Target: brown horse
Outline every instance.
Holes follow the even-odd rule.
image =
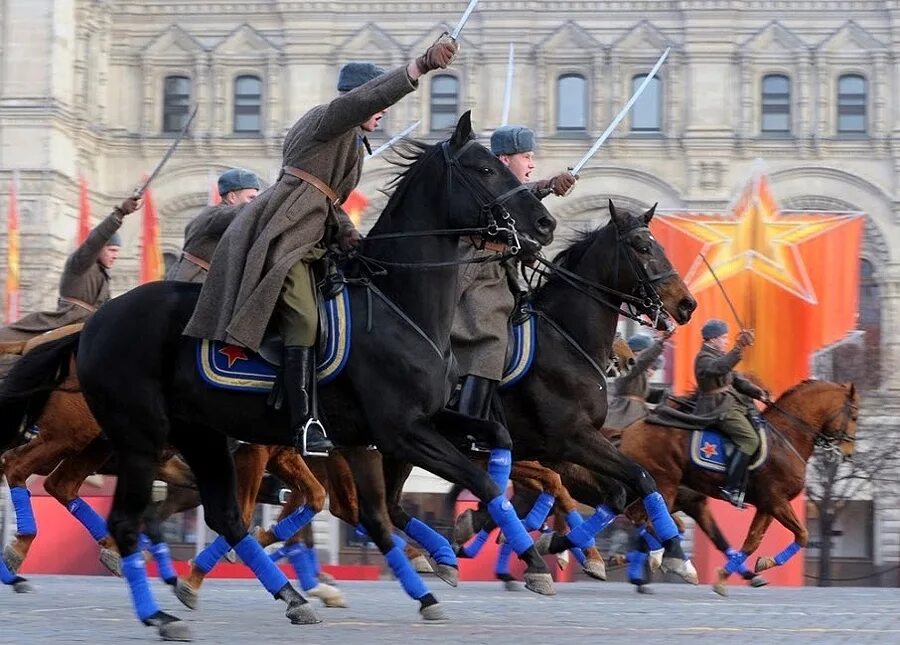
[[[763,413],[768,454],[764,462],[750,474],[746,500],[757,508],[741,550],[730,557],[724,566],[718,570],[718,581],[713,589],[724,595],[724,584],[731,573],[744,570],[743,563],[759,546],[773,518],[794,534],[794,541],[774,557],[759,557],[754,568],[757,573],[782,564],[808,544],[808,532],[795,515],[790,503],[804,488],[807,462],[816,446],[824,446],[832,456],[849,457],[853,451],[859,411],[858,393],[853,385],[808,379],[789,389]],[[690,455],[691,432],[641,421],[624,431],[621,449],[624,454],[643,466],[655,479],[670,509],[674,510],[676,496],[681,485],[704,495],[718,498],[724,476],[692,465]],[[633,519],[639,519],[639,509],[629,509]]]

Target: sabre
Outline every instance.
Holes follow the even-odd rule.
[[[667,48],[659,58],[656,63],[640,85],[622,109],[616,116],[606,129],[596,141],[587,153],[572,169],[572,174],[577,175],[584,166],[593,156],[628,113],[638,99],[655,76],[669,54],[671,48]]]
[[[746,329],[724,287],[718,278],[715,272],[705,256],[701,253],[699,255],[705,264],[719,288],[735,319],[742,330]]]
[[[140,188],[135,190],[133,194],[133,198],[140,198],[148,188],[151,183],[174,153],[180,142],[186,134],[197,113],[199,105],[196,103],[188,118],[175,140],[171,144],[162,158]]]
[[[394,144],[414,131],[419,125],[421,121],[417,121],[401,132],[393,137],[388,141],[377,148],[372,152],[368,158],[369,159],[375,158],[384,152]]]
[[[505,93],[502,113],[501,126],[507,125],[508,121],[511,104],[514,70],[514,43],[509,43],[508,63]]]
[[[471,0],[462,16],[449,37],[455,41],[458,37],[475,8],[479,3],[480,0]]]

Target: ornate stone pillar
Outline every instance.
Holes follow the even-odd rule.
[[[161,131],[161,123],[157,124],[154,118],[154,90],[153,85],[156,78],[153,65],[146,59],[142,58],[140,63],[141,69],[141,76],[143,80],[142,89],[142,102],[141,131],[144,133],[155,133]],[[162,93],[162,88],[160,88],[160,96]]]
[[[828,81],[828,68],[827,61],[820,57],[815,61],[816,65],[816,84],[818,93],[816,102],[817,112],[815,121],[817,122],[816,131],[820,137],[826,138],[832,135],[832,131],[829,127],[830,120],[829,115],[829,109],[831,101],[829,100],[830,88],[830,84]]]
[[[810,108],[811,104],[810,95],[812,89],[810,79],[812,71],[812,61],[808,52],[803,52],[798,57],[796,81],[795,85],[796,99],[796,115],[793,120],[794,131],[798,137],[805,138],[810,137],[813,133],[813,120]]]
[[[887,101],[890,90],[887,80],[888,62],[886,52],[880,51],[873,54],[874,69],[873,80],[871,129],[874,136],[883,137],[890,129],[887,120]]]
[[[881,307],[882,333],[882,354],[881,358],[882,372],[882,388],[890,390],[900,390],[900,371],[892,367],[900,364],[900,263],[891,263],[881,273],[883,279],[880,285],[882,293]]]
[[[209,57],[205,52],[196,54],[194,58],[194,89],[192,102],[202,106],[209,104],[210,91],[209,82]],[[192,128],[192,135],[195,139],[199,138],[210,131],[209,114],[200,108]]]
[[[754,126],[754,109],[755,99],[753,89],[753,68],[752,61],[742,54],[739,58],[739,74],[740,84],[739,93],[741,110],[739,134],[741,138],[752,138],[756,133]]]
[[[271,53],[267,56],[266,63],[266,82],[264,91],[265,99],[263,115],[264,121],[262,129],[265,137],[270,138],[277,136],[278,120],[278,108],[281,98],[281,85],[280,80],[281,66],[278,59],[279,57],[276,53]]]
[[[555,124],[549,123],[547,106],[548,98],[548,84],[547,62],[543,51],[538,51],[535,56],[535,67],[536,85],[535,89],[536,119],[537,133],[539,138],[545,136],[549,133],[555,132]],[[555,96],[555,93],[550,95]]]

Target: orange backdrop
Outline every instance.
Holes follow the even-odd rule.
[[[676,392],[683,393],[694,389],[693,362],[702,342],[699,328],[712,317],[727,321],[733,336],[740,326],[700,255],[707,257],[745,326],[756,331],[756,344],[747,350],[738,370],[759,374],[775,397],[809,375],[812,353],[843,338],[855,326],[858,306],[859,258],[863,219],[860,213],[780,212],[764,173],[752,177],[729,213],[660,212],[650,227],[699,303],[692,321],[675,334],[672,378]],[[716,517],[734,547],[739,549],[752,515],[752,510],[740,511],[723,502],[713,502]],[[698,568],[707,581],[724,559],[704,537],[696,541],[695,552]],[[798,554],[786,566],[767,574],[768,580],[785,584],[803,584],[802,558]],[[773,556],[791,541],[789,533],[772,530],[758,552]],[[805,517],[803,495],[793,505],[801,517]]]

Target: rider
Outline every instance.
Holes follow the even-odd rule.
[[[336,238],[345,249],[357,245],[361,236],[339,206],[358,184],[367,143],[366,134],[374,131],[388,108],[418,87],[419,76],[449,65],[459,48],[454,40],[443,36],[418,58],[405,66],[386,73],[369,63],[351,63],[341,68],[337,84],[340,95],[329,103],[312,108],[288,131],[283,147],[283,169],[277,182],[241,210],[219,242],[193,316],[183,332],[188,336],[220,340],[258,351],[271,320],[284,340],[283,373],[295,444],[302,454],[325,455],[333,446],[312,414],[316,339],[318,316],[310,263],[323,255],[322,244]]]
[[[754,333],[748,329],[740,331],[731,350],[726,352],[728,340],[728,326],[723,320],[711,319],[702,326],[703,344],[695,360],[695,376],[698,388],[696,415],[716,415],[719,420],[712,426],[726,435],[734,442],[736,448],[728,464],[725,484],[721,489],[724,498],[740,509],[743,504],[745,476],[751,459],[758,449],[760,442],[758,433],[749,420],[748,413],[753,404],[746,397],[769,403],[770,398],[768,393],[734,372],[734,368],[742,358],[743,350],[754,343]]]
[[[651,386],[650,381],[656,370],[667,341],[675,331],[669,330],[661,333],[655,341],[649,336],[641,333],[631,336],[626,342],[635,355],[636,362],[630,370],[615,380],[611,388],[613,393],[609,401],[608,411],[604,427],[616,430],[615,435],[608,437],[616,444],[621,437],[620,431],[648,415],[647,403],[650,398],[665,389]]]
[[[113,210],[105,219],[92,229],[86,239],[67,259],[60,280],[58,304],[56,311],[46,312],[34,312],[0,329],[0,341],[3,353],[21,354],[28,340],[47,332],[83,322],[99,307],[110,299],[109,272],[116,261],[121,247],[121,238],[117,232],[123,222],[124,217],[141,207],[141,198],[129,197]]]
[[[519,291],[516,266],[513,260],[504,263],[476,261],[505,250],[502,244],[471,237],[461,237],[460,242],[460,265],[458,283],[458,303],[451,332],[452,349],[459,365],[462,382],[459,400],[459,413],[484,419],[489,416],[491,401],[503,374],[508,338],[508,322],[515,305],[513,290]],[[530,183],[535,166],[534,159],[535,136],[532,130],[523,126],[501,126],[494,131],[490,139],[492,153],[523,183],[540,199],[552,193],[562,197],[570,192],[577,178],[567,171],[548,179]],[[499,487],[505,491],[511,461],[510,446],[499,446],[490,451],[489,470]]]
[[[218,191],[222,200],[220,204],[205,207],[186,227],[182,255],[178,262],[171,267],[166,276],[167,280],[190,282],[203,282],[206,278],[210,260],[220,239],[237,214],[245,204],[249,203],[259,193],[260,185],[257,175],[245,169],[235,168],[223,173],[218,180]]]

